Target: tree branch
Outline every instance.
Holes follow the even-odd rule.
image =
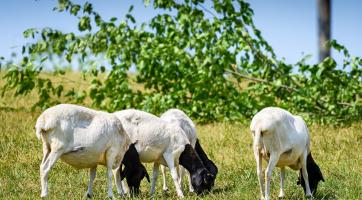
[[[243,78],[249,80],[256,82],[263,82],[261,83],[271,84],[270,82],[264,79],[257,78],[251,77],[250,76],[238,73],[238,72],[227,69],[226,70],[226,71],[233,74]],[[284,85],[280,85],[280,87],[284,88],[291,92],[292,91],[293,91],[297,92],[298,90],[294,88]]]
[[[255,82],[259,82],[271,85],[270,81],[263,79],[251,77],[247,75],[239,73],[239,72],[234,71],[227,69],[225,71],[233,74],[245,79],[250,80]],[[299,90],[295,88],[287,86],[288,85],[280,85],[279,87],[285,88],[286,89],[290,92],[299,92]],[[338,105],[347,106],[352,107],[353,105],[352,103],[342,102],[337,102]],[[315,98],[316,102],[321,101],[325,103],[327,103],[329,102],[323,99],[316,99]],[[233,65],[234,70],[236,70],[234,66],[236,65]]]

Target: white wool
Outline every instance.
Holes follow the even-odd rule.
[[[124,155],[130,144],[130,139],[123,129],[120,120],[114,115],[104,112],[92,110],[84,107],[68,104],[60,104],[44,111],[38,118],[35,126],[37,138],[42,139],[43,145],[43,152],[44,156],[40,168],[41,173],[42,197],[47,196],[48,192],[47,185],[49,172],[59,158],[68,164],[76,168],[90,168],[90,180],[87,195],[92,196],[92,191],[91,187],[95,176],[97,165],[104,165],[107,167],[108,185],[108,193],[109,197],[113,198],[112,185],[111,181],[112,177],[112,169],[114,169],[115,173],[119,174],[119,167]],[[117,188],[118,192],[123,196],[123,191],[118,177],[116,175]]]
[[[169,123],[152,114],[138,110],[133,109],[129,109],[113,113],[121,120],[121,121],[127,134],[128,134],[133,142],[137,141],[136,148],[139,154],[141,162],[150,162],[154,163],[154,170],[151,189],[151,194],[153,194],[155,190],[155,184],[160,164],[164,165],[169,167],[175,184],[177,193],[179,197],[183,197],[183,194],[178,179],[176,168],[179,164],[179,158],[184,149],[186,144],[190,144],[190,142],[182,129],[177,124]]]
[[[180,127],[185,133],[192,146],[194,148],[197,140],[197,135],[195,126],[191,119],[182,111],[178,109],[170,109],[166,111],[166,112],[162,114],[160,118],[165,121],[171,123],[172,123]],[[179,181],[181,184],[182,180],[183,174],[187,174],[189,182],[189,191],[192,192],[194,191],[193,186],[192,188],[191,180],[190,176],[185,169],[181,166],[179,171],[180,177],[179,176],[180,180]],[[168,190],[166,183],[165,169],[164,166],[161,166],[161,169],[163,177],[163,189],[164,191]]]
[[[185,133],[191,144],[194,148],[197,139],[197,135],[195,126],[191,119],[182,111],[178,109],[170,109],[163,113],[160,118],[165,121],[171,123],[173,123],[177,125],[182,128],[182,129]]]
[[[268,200],[270,195],[270,181],[272,170],[276,167],[280,167],[282,171],[281,176],[281,184],[280,197],[284,196],[283,186],[284,172],[284,168],[287,166],[295,170],[302,169],[307,189],[306,196],[311,196],[308,180],[308,175],[304,176],[304,173],[307,173],[306,164],[306,160],[307,156],[310,151],[310,140],[307,127],[304,121],[301,117],[293,115],[287,111],[280,108],[269,107],[263,109],[254,116],[251,123],[250,128],[253,135],[253,145],[254,153],[257,164],[257,171],[260,183],[261,197]],[[269,162],[265,174],[267,184],[264,192],[264,182],[262,172],[261,161],[262,157]]]

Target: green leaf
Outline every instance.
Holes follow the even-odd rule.
[[[73,5],[71,8],[70,13],[76,16],[77,15],[79,10],[80,10],[80,5]]]
[[[132,12],[134,7],[135,6],[131,5],[128,10],[128,13]]]
[[[106,69],[104,66],[101,66],[100,69],[102,73],[104,73]]]
[[[90,18],[87,16],[83,16],[80,20],[78,24],[78,28],[80,31],[91,30]]]
[[[93,10],[93,8],[92,4],[91,4],[88,2],[86,2],[83,7],[83,12],[86,13],[91,14]]]

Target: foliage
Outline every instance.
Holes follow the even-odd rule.
[[[158,114],[172,107],[178,107],[194,118],[204,122],[219,120],[240,120],[242,116],[250,117],[264,106],[280,106],[311,119],[326,123],[343,123],[361,119],[362,111],[360,96],[362,92],[361,88],[362,60],[357,57],[351,57],[346,48],[334,41],[330,42],[332,47],[344,53],[345,61],[341,69],[331,57],[316,65],[307,65],[303,59],[294,66],[277,59],[272,49],[263,38],[259,30],[254,26],[252,18],[253,12],[248,3],[241,1],[216,1],[192,0],[176,1],[162,0],[152,1],[153,7],[163,11],[148,22],[138,26],[132,14],[132,6],[122,21],[115,18],[106,21],[95,11],[89,2],[82,5],[75,4],[68,0],[59,0],[56,10],[69,13],[79,19],[78,27],[80,34],[62,32],[51,28],[26,30],[23,36],[37,39],[34,43],[24,46],[22,64],[12,65],[5,76],[7,82],[3,89],[3,93],[12,89],[16,90],[16,95],[25,94],[34,89],[38,89],[39,99],[37,105],[43,108],[57,103],[60,96],[67,96],[71,102],[82,102],[87,95],[91,98],[94,107],[111,111],[134,107]],[[77,58],[91,60],[100,55],[106,59],[108,70],[102,65],[90,69],[91,85],[88,91],[64,91],[62,85],[55,85],[48,79],[42,79],[39,75],[44,61],[55,55],[64,58],[69,62]],[[135,90],[130,87],[128,71],[133,66],[137,69],[136,81],[144,86],[144,90]],[[239,87],[247,78],[249,84],[245,87]],[[106,73],[106,78],[99,78],[98,73]]]

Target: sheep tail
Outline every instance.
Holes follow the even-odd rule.
[[[41,115],[37,120],[35,127],[36,131],[36,137],[40,140],[42,135],[48,131],[54,128],[56,124],[55,120],[49,119],[46,120],[44,115]]]
[[[255,131],[255,132],[254,147],[256,144],[258,148],[261,149],[262,147],[262,145],[261,136],[262,132],[261,130],[258,126]]]
[[[39,141],[41,138],[41,131],[42,133],[41,129],[36,128],[36,136],[38,139]]]

